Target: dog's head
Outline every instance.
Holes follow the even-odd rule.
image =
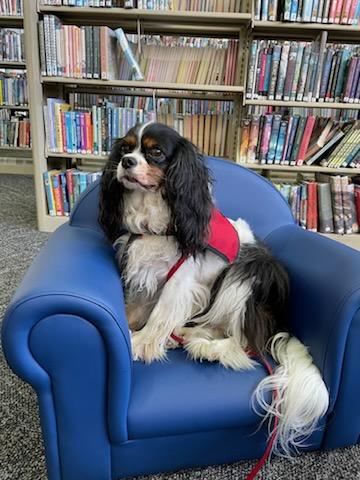
[[[171,212],[171,222],[168,229],[176,236],[182,254],[195,254],[203,249],[206,241],[211,214],[212,204],[209,173],[201,156],[193,144],[179,135],[176,131],[165,125],[156,123],[143,125],[137,125],[128,132],[124,138],[116,140],[103,173],[101,188],[100,209],[99,221],[108,237],[113,242],[120,236],[122,226],[123,204],[123,196],[126,191],[130,192],[136,190],[161,193]]]

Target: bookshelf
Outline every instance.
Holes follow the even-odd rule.
[[[0,174],[33,174],[33,170],[32,153],[30,148],[0,146],[0,155],[1,159],[0,164]],[[24,28],[24,16],[14,15],[0,15],[0,28]],[[17,69],[26,69],[26,62],[6,61],[2,60],[0,63],[0,68]],[[0,104],[0,110],[23,111],[29,111],[29,105],[22,105]]]
[[[351,110],[360,109],[360,104],[332,102],[297,102],[252,99],[245,98],[249,45],[253,38],[295,39],[300,40],[315,39],[323,30],[327,31],[329,41],[335,41],[360,44],[360,26],[287,22],[254,21],[253,4],[251,0],[243,0],[242,13],[182,12],[140,10],[134,9],[51,6],[42,5],[37,0],[25,0],[24,5],[24,16],[22,20],[25,28],[27,68],[29,75],[29,105],[33,126],[32,133],[35,182],[39,230],[52,231],[67,221],[68,217],[52,217],[48,215],[42,174],[52,165],[60,165],[72,159],[92,165],[96,168],[103,166],[106,157],[102,155],[73,153],[55,153],[46,151],[43,105],[49,95],[63,98],[70,92],[149,96],[196,99],[233,100],[234,104],[235,131],[233,160],[248,168],[256,170],[263,174],[287,172],[292,174],[322,172],[354,175],[360,173],[360,169],[336,168],[303,165],[299,167],[285,165],[241,164],[239,160],[240,123],[244,110],[250,106],[265,106],[318,108]],[[240,39],[235,86],[120,80],[100,80],[80,78],[69,78],[41,75],[40,70],[39,45],[37,24],[44,14],[53,14],[60,18],[64,25],[106,25],[111,28],[122,27],[127,33],[189,35]],[[360,237],[356,235],[346,235],[346,241],[355,244]],[[332,238],[341,238],[334,234]]]

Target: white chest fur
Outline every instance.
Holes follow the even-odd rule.
[[[161,191],[151,192],[136,190],[125,193],[124,202],[124,222],[129,232],[134,233],[152,233],[157,235],[161,235],[166,233],[168,229],[170,221],[170,211],[166,203],[163,198]]]

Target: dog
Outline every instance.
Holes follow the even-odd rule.
[[[274,372],[260,382],[253,395],[253,408],[267,419],[278,418],[273,452],[288,457],[316,427],[319,420],[328,410],[329,396],[325,385],[305,346],[287,332],[286,319],[289,285],[287,273],[265,245],[255,237],[249,225],[242,219],[233,220],[224,218],[216,209],[211,192],[211,175],[196,147],[172,129],[158,122],[132,127],[124,138],[116,140],[102,175],[100,197],[99,222],[108,238],[114,245],[124,285],[127,320],[130,326],[133,359],[149,363],[158,360],[165,360],[168,349],[178,347],[177,340],[182,339],[183,346],[193,360],[218,362],[227,368],[238,370],[251,370],[257,365],[256,357],[262,359],[269,352],[278,365]],[[235,256],[230,260],[224,254],[211,248],[209,237],[220,234],[224,229],[227,233],[221,242],[231,242],[230,251],[235,246]],[[220,221],[220,232],[214,232],[213,222]],[[270,394],[275,388],[278,393],[269,401]]]

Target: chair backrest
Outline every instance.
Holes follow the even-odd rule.
[[[290,207],[282,196],[271,183],[259,175],[252,171],[228,161],[212,157],[205,157],[206,162],[214,177],[214,188],[213,192],[217,207],[227,216],[233,219],[241,217],[247,221],[257,236],[263,239],[272,231],[283,225],[294,223]],[[98,214],[99,182],[95,182],[87,189],[78,201],[71,216],[70,225],[86,227],[102,231],[97,219]]]

